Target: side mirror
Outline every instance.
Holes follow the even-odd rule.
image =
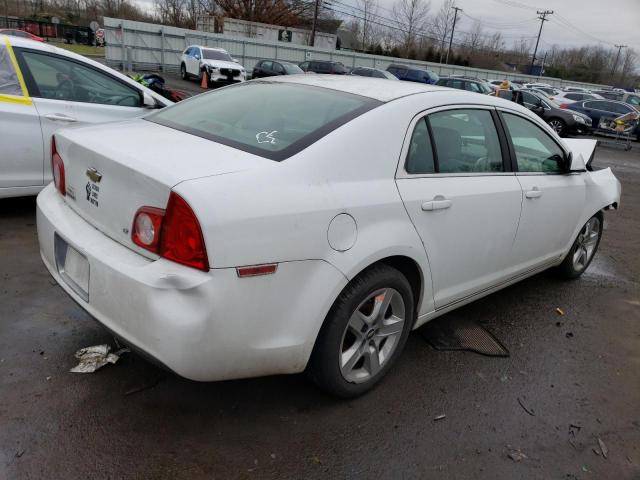
[[[582,154],[573,155],[571,151],[567,157],[568,171],[571,172],[582,172],[587,169],[585,160]]]
[[[158,104],[154,98],[147,92],[143,90],[143,107],[146,108],[152,109],[157,108]]]
[[[539,115],[542,115],[544,112],[544,107],[540,104],[533,106],[531,109],[533,112]]]

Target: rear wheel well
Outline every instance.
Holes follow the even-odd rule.
[[[414,298],[414,310],[417,315],[422,293],[423,279],[421,270],[417,263],[411,258],[404,256],[390,256],[382,259],[375,263],[384,263],[398,270],[407,278],[412,290]]]

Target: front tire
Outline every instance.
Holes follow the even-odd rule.
[[[603,214],[600,212],[590,218],[582,228],[567,255],[558,268],[558,272],[562,277],[570,279],[578,278],[587,269],[594,257],[599,245],[602,236],[603,226]]]
[[[358,396],[373,388],[385,375],[402,351],[414,322],[414,300],[411,287],[405,276],[397,270],[385,264],[379,264],[371,267],[361,273],[346,286],[330,310],[319,334],[307,368],[307,373],[320,388],[334,395],[345,398]]]
[[[561,119],[557,118],[553,118],[548,121],[549,126],[560,136],[564,136],[564,135],[566,131],[566,123]]]
[[[186,71],[186,67],[184,63],[182,63],[180,69],[181,80],[186,80],[188,79],[188,75]]]

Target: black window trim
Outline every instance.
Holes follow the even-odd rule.
[[[153,113],[142,118],[143,120],[211,141],[268,159],[280,162],[297,154],[338,128],[365,113],[385,103],[373,98],[345,92],[340,92],[324,87],[300,84],[292,84],[298,87],[309,89],[321,89],[336,94],[358,97],[364,100],[363,106],[339,117],[301,138],[284,149],[277,151],[269,151],[238,142],[211,134],[203,134],[165,120],[161,122],[154,120],[159,112]],[[246,88],[258,84],[288,85],[286,83],[269,81],[268,79],[261,79],[250,82],[239,83],[225,88]],[[183,104],[193,101],[199,96],[194,96],[179,103]],[[218,90],[214,90],[206,95],[214,94]]]
[[[502,113],[511,114],[522,118],[537,127],[541,132],[549,137],[558,147],[564,154],[565,160],[568,156],[569,152],[551,135],[547,132],[538,124],[520,112],[501,107],[496,109],[496,111],[509,147],[509,152],[511,160],[512,171],[517,175],[525,175],[529,176],[534,175],[566,175],[571,172],[520,172],[518,168],[517,158],[511,137],[508,133],[509,131]]]
[[[495,107],[488,105],[461,104],[457,105],[442,105],[433,107],[418,113],[412,118],[406,133],[402,151],[405,154],[400,157],[399,165],[396,171],[396,178],[401,179],[463,177],[506,176],[515,174],[513,168],[514,161],[509,150],[506,136],[503,125]],[[503,171],[499,172],[452,172],[440,173],[437,151],[429,116],[435,113],[455,110],[475,110],[488,111],[491,115],[498,138],[502,157]],[[410,144],[413,133],[418,123],[421,119],[425,119],[433,153],[434,167],[435,173],[409,173],[406,169],[408,158],[408,145]]]
[[[35,49],[20,47],[13,48],[19,66],[23,75],[28,92],[31,97],[47,99],[42,95],[22,54],[24,52],[32,53],[40,55],[47,56],[58,59],[62,59],[79,65],[94,71],[100,74],[105,75],[137,93],[139,97],[140,106],[128,106],[72,101],[72,103],[79,103],[95,105],[100,105],[117,106],[125,108],[143,108],[144,104],[144,97],[143,90],[139,89],[116,77],[102,70],[91,65],[66,56],[56,54]],[[59,100],[62,101],[70,101],[68,100]]]

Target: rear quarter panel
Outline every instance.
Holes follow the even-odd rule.
[[[320,259],[331,263],[350,280],[368,266],[385,257],[397,255],[407,256],[418,264],[424,277],[421,313],[432,310],[433,301],[428,260],[422,243],[406,212],[395,183],[395,174],[400,153],[409,122],[416,111],[415,98],[397,100],[378,107],[344,125],[293,157],[265,167],[216,177],[192,180],[179,185],[174,189],[189,202],[201,221],[210,262],[213,268],[310,259]],[[342,252],[332,249],[328,241],[328,230],[331,220],[340,213],[347,213],[354,218],[357,226],[357,238],[352,248]]]

